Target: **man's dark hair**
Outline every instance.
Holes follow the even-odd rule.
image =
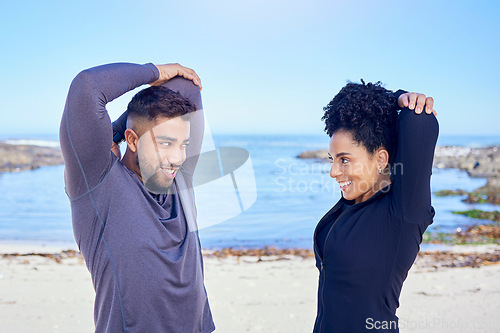
[[[359,144],[363,145],[369,153],[373,153],[378,149],[382,147],[388,151],[389,155],[389,163],[392,164],[395,154],[396,139],[395,136],[395,127],[397,116],[397,109],[396,98],[392,92],[383,88],[381,82],[371,83],[366,84],[362,79],[362,84],[354,83],[348,83],[323,109],[325,112],[322,118],[325,122],[325,131],[331,137],[337,131],[341,129],[348,131],[352,135],[352,139]]]
[[[168,118],[173,118],[179,116],[185,116],[192,112],[196,111],[194,104],[187,99],[184,98],[181,94],[163,86],[153,86],[142,90],[135,95],[130,102],[127,109],[128,113],[128,117],[135,118],[140,118],[151,121],[160,115]],[[189,116],[183,118],[188,121]]]

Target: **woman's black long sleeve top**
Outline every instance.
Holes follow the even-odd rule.
[[[435,116],[424,112],[419,115],[405,107],[399,114],[396,127],[397,143],[397,150],[392,177],[392,184],[378,192],[366,201],[356,204],[342,198],[319,222],[314,235],[314,247],[317,267],[320,271],[318,295],[318,308],[314,332],[398,332],[398,319],[395,314],[399,304],[399,297],[403,282],[417,255],[424,231],[433,222],[434,210],[431,204],[430,181],[434,152],[438,134],[438,123]],[[320,244],[317,230],[321,230],[328,227],[326,240]]]

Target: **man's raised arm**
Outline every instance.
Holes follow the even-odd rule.
[[[90,68],[79,73],[74,79],[69,90],[60,128],[60,141],[65,163],[66,192],[72,198],[92,190],[101,181],[116,159],[110,150],[112,145],[112,125],[105,106],[109,102],[129,91],[141,85],[157,81],[160,76],[157,67],[152,64],[141,65],[125,63],[116,63]]]

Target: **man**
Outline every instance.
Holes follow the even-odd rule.
[[[214,326],[203,281],[202,257],[197,231],[192,178],[203,135],[203,120],[199,79],[194,71],[177,64],[159,65],[141,65],[120,63],[96,67],[83,71],[74,78],[69,91],[61,123],[60,133],[61,147],[65,161],[65,175],[66,191],[71,203],[74,235],[91,275],[95,291],[94,319],[97,332],[213,332]],[[142,90],[130,102],[126,112],[113,127],[106,110],[106,103],[137,87],[151,82],[152,87]],[[122,160],[111,151],[113,142],[124,138],[128,147]]]

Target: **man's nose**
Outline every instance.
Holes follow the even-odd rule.
[[[168,154],[166,157],[167,162],[171,165],[175,165],[180,166],[184,161],[186,157],[185,150],[181,148],[177,148],[179,149],[172,149]]]

